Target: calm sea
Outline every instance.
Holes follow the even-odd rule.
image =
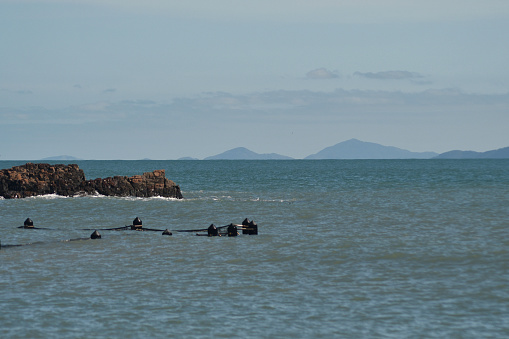
[[[77,161],[88,179],[118,175],[132,175],[165,168],[167,177],[181,186],[185,200],[143,199],[92,196],[68,198],[49,196],[16,200],[0,200],[1,223],[0,230],[0,338],[222,338],[446,338],[509,337],[509,160],[351,160],[314,161],[297,160],[293,161]],[[218,226],[242,222],[246,217],[258,223],[260,235],[210,238],[174,230],[205,228],[212,223]],[[64,240],[89,237],[92,232],[83,228],[108,228],[129,225],[138,215],[144,227],[173,230],[173,236],[164,236],[159,232],[101,231],[102,240]],[[17,229],[29,216],[37,227],[52,228],[48,230]],[[0,161],[0,168],[8,168],[25,162]]]

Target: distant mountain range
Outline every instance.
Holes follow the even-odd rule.
[[[435,157],[439,153],[429,152],[413,152],[390,146],[385,146],[378,144],[369,142],[365,142],[355,139],[351,139],[326,148],[315,154],[309,155],[303,159],[427,159]],[[243,147],[239,147],[214,156],[205,158],[204,160],[286,160],[294,158],[274,153],[266,154],[259,154],[251,151]]]
[[[214,156],[207,157],[203,160],[288,160],[293,158],[287,156],[281,155],[275,153],[265,154],[259,154],[249,150],[249,149],[243,147],[239,147],[233,149]]]
[[[439,154],[434,152],[413,152],[395,147],[382,145],[375,143],[362,141],[355,139],[351,139],[332,146],[327,147],[316,153],[303,158],[308,160],[317,159],[433,159],[468,159],[509,158],[509,147],[483,152],[465,151],[455,150]],[[219,154],[204,158],[204,160],[288,160],[295,159],[288,156],[272,153],[259,154],[244,147],[238,147]],[[40,159],[43,160],[83,160],[71,156],[64,155]],[[177,160],[200,160],[195,158],[185,157]]]
[[[309,155],[304,159],[427,159],[432,158],[438,155],[438,153],[432,152],[413,152],[395,147],[389,146],[385,146],[378,144],[369,142],[365,142],[355,139],[351,139],[326,148],[315,154]]]

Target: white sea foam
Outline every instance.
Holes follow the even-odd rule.
[[[26,198],[31,199],[44,199],[48,200],[59,199],[65,199],[70,198],[72,197],[59,195],[55,193],[53,193],[51,194],[41,195],[29,197]]]
[[[168,197],[155,196],[151,197],[139,197],[129,196],[127,197],[107,197],[109,198],[113,198],[131,201],[151,201],[155,200],[172,201],[180,201],[184,199],[180,199]]]
[[[288,203],[292,203],[299,200],[295,198],[290,199],[270,198],[251,197],[247,196],[233,196],[229,195],[219,196],[197,196],[195,197],[191,196],[185,200],[198,200],[205,201],[209,200],[216,201],[226,201],[249,202],[261,202],[259,203],[267,202]]]
[[[85,197],[98,198],[102,198],[107,196],[100,194],[96,191],[95,190],[94,194],[88,194],[84,192],[80,192],[74,195],[73,197]]]
[[[148,197],[140,197],[128,196],[124,197],[114,196],[109,196],[101,194],[96,191],[95,192],[94,194],[87,194],[83,192],[81,192],[73,196],[73,197],[77,197],[79,198],[83,197],[90,198],[98,198],[113,199],[117,199],[135,201],[141,201],[148,200],[146,201],[155,200],[159,200],[174,201],[183,200],[175,198],[158,196]]]

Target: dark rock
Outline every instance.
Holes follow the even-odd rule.
[[[56,165],[27,163],[27,164],[6,169],[0,170],[0,195],[7,199],[12,198],[24,198],[38,195],[53,194],[68,196],[73,195],[80,190],[81,185],[85,179],[83,171],[76,165]]]
[[[183,197],[180,190],[180,187],[173,182],[165,177],[165,170],[155,170],[155,171],[133,176],[132,177],[122,176],[109,177],[104,179],[97,179],[85,181],[83,185],[83,191],[89,194],[97,193],[108,196],[124,196],[147,197],[152,197],[156,196],[167,197],[182,199]]]
[[[170,235],[171,237],[172,233],[172,231],[171,233],[168,229],[165,229],[162,234],[163,235]]]
[[[91,234],[90,238],[93,239],[101,239],[101,234],[96,230]]]
[[[108,196],[125,196],[148,197],[158,196],[182,199],[180,187],[170,180],[165,178],[165,170],[157,170],[132,177],[122,176],[116,176],[112,178],[86,180],[84,173],[76,164],[65,165],[61,164],[56,165],[27,163],[27,164],[6,169],[0,170],[0,196],[7,199],[28,197],[49,194],[55,194],[65,196],[73,196],[79,194],[93,194],[97,193]]]

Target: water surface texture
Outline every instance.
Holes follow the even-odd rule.
[[[0,338],[133,338],[148,337],[339,338],[458,337],[509,337],[509,160],[494,160],[204,161],[148,161],[77,161],[88,179],[118,175],[133,175],[164,168],[167,177],[180,185],[185,199],[48,196],[15,200],[0,200],[1,223],[0,230]],[[179,233],[174,230],[241,223],[244,218],[252,219],[259,224],[259,236],[198,237],[191,233]],[[129,225],[137,215],[142,219],[144,227],[173,230],[173,236],[164,236],[159,232],[101,231],[101,240],[87,240],[92,231],[83,228],[108,228]],[[48,230],[17,229],[29,216],[37,227],[52,228]],[[8,168],[25,162],[0,161],[1,168]]]

